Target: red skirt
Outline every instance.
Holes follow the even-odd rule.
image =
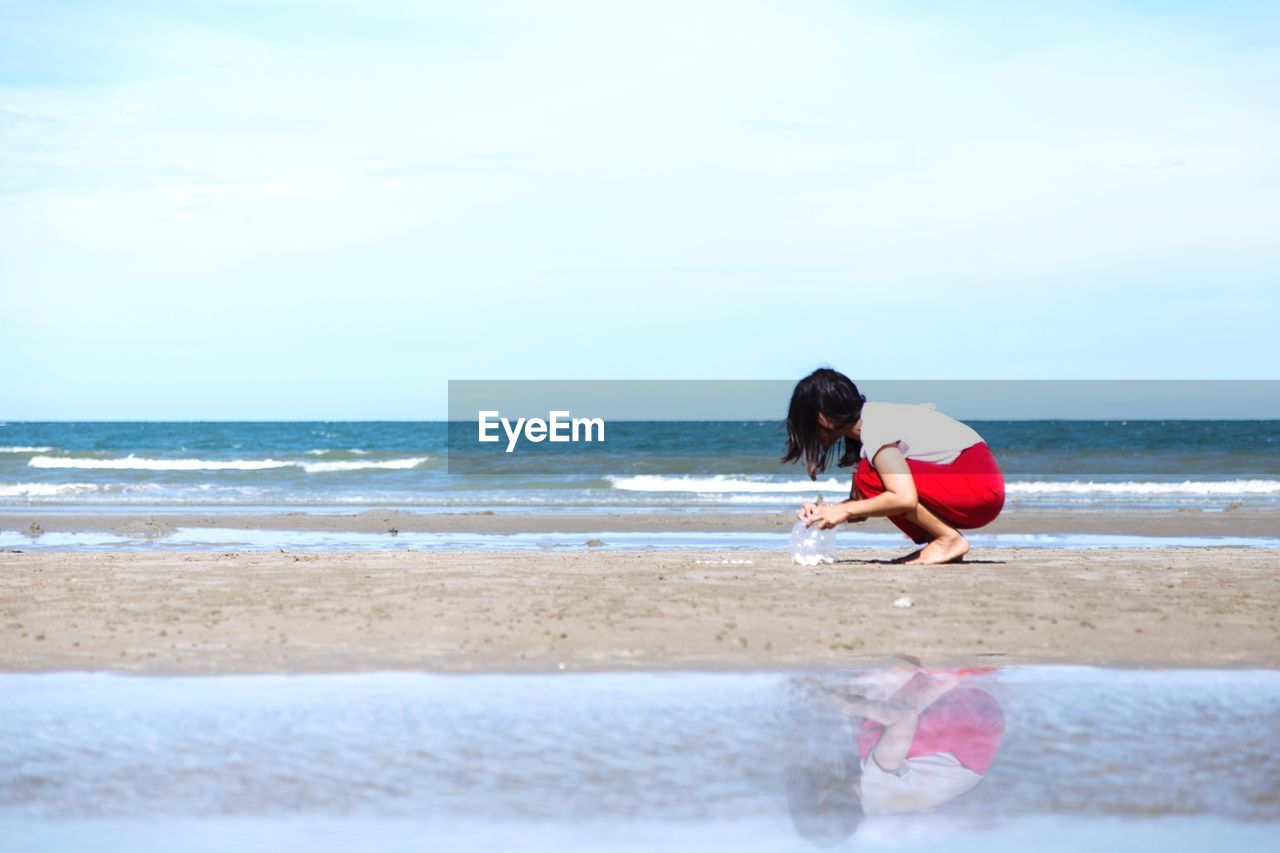
[[[919,503],[948,524],[957,529],[973,529],[983,527],[995,519],[1003,508],[1005,497],[1004,479],[993,455],[984,441],[967,448],[951,463],[943,464],[906,459],[907,464],[913,476]],[[853,497],[865,499],[874,497],[886,491],[883,480],[865,457],[860,461],[854,477]],[[923,529],[901,515],[888,518],[917,544],[927,543],[931,539]]]
[[[952,753],[964,767],[978,774],[985,774],[999,750],[1004,735],[1004,719],[1000,704],[988,693],[980,689],[960,686],[950,690],[922,711],[907,757],[944,753]],[[860,756],[865,759],[875,749],[886,727],[872,720],[864,720],[856,732]],[[918,674],[893,697],[899,698],[927,684],[927,677]]]

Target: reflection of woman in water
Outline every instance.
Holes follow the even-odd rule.
[[[797,830],[812,841],[838,843],[853,833],[861,816],[929,811],[975,787],[982,779],[997,753],[1004,731],[1003,714],[997,701],[984,690],[960,686],[965,672],[918,672],[887,699],[879,700],[820,687],[826,700],[842,713],[860,719],[854,730],[859,756],[836,772],[809,769],[793,773],[789,781],[789,797]]]

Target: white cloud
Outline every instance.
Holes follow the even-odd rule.
[[[255,304],[270,309],[241,318],[244,327],[309,343],[315,330],[365,324],[351,333],[376,348],[387,316],[458,319],[417,346],[447,376],[466,341],[489,329],[554,328],[574,346],[646,339],[572,326],[588,305],[668,330],[670,345],[701,353],[710,374],[790,362],[740,348],[775,332],[777,307],[799,289],[846,298],[861,309],[957,303],[957,294],[998,301],[1013,293],[1032,314],[1060,300],[1107,293],[1141,305],[1154,289],[1193,291],[1212,273],[1226,305],[1277,272],[1274,152],[1280,129],[1266,85],[1278,69],[1274,52],[1224,45],[1212,19],[1188,22],[1097,7],[1045,22],[1034,14],[982,17],[980,7],[952,13],[815,2],[788,4],[727,3],[382,5],[358,14],[346,4],[268,3],[143,18],[105,14],[95,23],[42,20],[32,31],[109,69],[65,68],[79,83],[0,82],[0,276],[0,300],[52,343],[72,327],[93,335],[93,317],[175,324],[221,305]],[[49,289],[76,305],[83,324],[39,325]],[[126,311],[119,294],[182,294]],[[682,311],[734,320],[696,334]],[[1045,347],[1073,348],[1070,332],[1043,329]],[[1168,337],[1153,329],[1131,346],[1160,352]],[[345,295],[376,304],[367,314],[340,307]],[[1021,340],[1019,330],[995,329],[992,343]],[[626,370],[624,359],[605,359],[602,370]],[[905,370],[931,370],[922,355]]]

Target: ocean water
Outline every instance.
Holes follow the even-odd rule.
[[[800,831],[813,805],[794,784],[806,771],[846,779],[856,762],[855,720],[840,714],[798,673],[665,673],[449,676],[412,673],[174,677],[47,673],[0,675],[0,849],[11,850],[352,850],[812,850]],[[1280,735],[1280,674],[1272,671],[1114,670],[1079,667],[1028,667],[935,672],[983,695],[981,715],[941,716],[930,737],[972,764],[974,753],[987,756],[977,786],[921,810],[865,815],[851,827],[840,823],[834,839],[846,849],[949,850],[1271,850],[1280,824],[1280,755],[1271,747]],[[885,699],[913,676],[910,668],[817,673],[819,683],[838,692]]]
[[[549,465],[546,455],[518,452],[504,457],[491,475],[450,460],[448,426],[443,422],[48,422],[8,422],[0,425],[0,506],[176,507],[185,506],[244,508],[363,506],[534,511],[768,509],[790,506],[819,492],[835,500],[848,494],[851,471],[834,468],[815,484],[797,467],[778,463],[784,433],[778,421],[612,422],[604,444],[578,445]],[[1138,509],[1180,507],[1280,506],[1280,421],[972,421],[993,449],[1005,475],[1010,505]]]

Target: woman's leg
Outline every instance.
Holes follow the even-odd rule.
[[[862,459],[856,469],[851,497],[862,499],[872,498],[887,491],[879,475],[866,459]],[[899,528],[907,537],[917,544],[927,544],[934,536],[907,517],[906,513],[895,516],[888,517],[889,521]]]
[[[957,528],[924,505],[924,501],[929,500],[936,480],[926,473],[931,466],[910,463],[921,499],[914,510],[891,517],[888,519],[914,542],[926,546],[895,561],[905,564],[919,565],[945,563],[959,560],[969,551],[969,543]],[[881,494],[886,490],[879,475],[866,459],[862,459],[856,469],[853,486],[853,495],[865,499]]]
[[[928,509],[921,502],[914,509],[897,517],[924,531],[930,537],[925,547],[894,562],[910,565],[932,565],[959,561],[969,552],[970,545],[967,539],[956,529]]]

